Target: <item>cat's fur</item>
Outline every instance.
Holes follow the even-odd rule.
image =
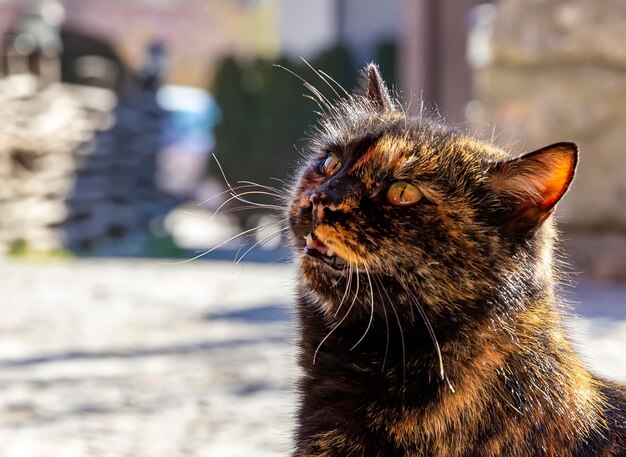
[[[297,310],[300,328],[301,403],[298,418],[295,456],[621,456],[626,455],[626,393],[623,386],[593,376],[577,358],[563,330],[561,302],[555,291],[555,270],[552,251],[555,234],[550,213],[569,185],[577,162],[577,146],[562,142],[512,160],[499,148],[443,126],[421,114],[407,116],[390,97],[374,64],[364,70],[363,89],[328,110],[310,144],[311,156],[298,174],[287,212],[299,269]],[[425,196],[414,206],[391,206],[385,197],[389,185],[398,180],[415,184]],[[309,231],[351,266],[339,272],[305,252]],[[341,159],[341,169],[329,177],[319,170],[331,152]],[[434,335],[441,349],[439,359]]]

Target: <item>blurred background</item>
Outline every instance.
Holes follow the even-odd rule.
[[[626,382],[626,46],[626,3],[620,0],[503,0],[491,2],[466,0],[121,0],[0,0],[0,397],[0,456],[289,456],[295,401],[295,326],[291,312],[293,271],[280,229],[280,214],[262,205],[279,203],[284,181],[293,172],[317,109],[296,73],[332,99],[335,93],[307,64],[324,72],[350,91],[355,85],[358,71],[367,61],[377,61],[388,84],[415,110],[423,104],[455,126],[496,142],[516,155],[560,140],[576,141],[583,151],[575,184],[557,210],[562,234],[560,258],[571,279],[562,289],[575,314],[567,323],[589,365],[598,373]],[[227,182],[244,193],[254,189],[268,192],[243,196],[259,206],[230,199]]]

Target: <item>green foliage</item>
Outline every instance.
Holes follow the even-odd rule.
[[[25,255],[28,250],[28,243],[24,240],[20,239],[12,242],[10,245],[8,253],[11,256],[16,257],[20,257]]]
[[[8,255],[11,257],[34,260],[44,260],[65,259],[73,257],[73,254],[69,251],[63,249],[39,250],[32,247],[23,239],[19,239],[12,242],[9,248]]]
[[[261,181],[267,184],[270,176],[281,177],[285,175],[286,165],[295,154],[293,147],[295,138],[292,134],[296,127],[311,122],[313,114],[298,108],[296,101],[301,102],[300,97],[294,96],[300,89],[299,83],[274,66],[268,61],[258,60],[240,63],[228,58],[224,63],[216,78],[215,89],[216,99],[222,111],[222,120],[216,129],[217,146],[215,152],[231,182],[242,180]],[[215,163],[210,163],[210,169],[219,177]]]
[[[142,255],[146,257],[155,258],[189,258],[193,256],[186,250],[179,247],[170,235],[158,236],[151,233],[146,242]]]

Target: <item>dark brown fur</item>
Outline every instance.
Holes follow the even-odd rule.
[[[519,159],[508,160],[506,154],[494,146],[445,127],[421,115],[407,116],[392,102],[373,64],[368,67],[362,91],[330,109],[310,143],[311,156],[299,173],[287,211],[299,270],[298,299],[302,377],[295,456],[626,456],[626,392],[623,386],[595,377],[581,364],[563,330],[561,302],[556,293],[552,251],[555,234],[550,214],[572,179],[577,157],[575,145],[560,143]],[[303,252],[305,236],[311,231],[351,266],[349,271],[338,272]],[[393,207],[384,198],[389,184],[401,180],[416,184],[426,197],[413,207]],[[330,152],[342,158],[342,169],[335,175],[327,177],[318,168]],[[431,323],[442,353],[444,377],[426,318]]]

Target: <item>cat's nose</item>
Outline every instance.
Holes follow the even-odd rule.
[[[309,199],[314,221],[322,222],[325,217],[330,216],[335,213],[348,213],[357,206],[359,201],[362,190],[359,182],[354,178],[350,176],[342,176],[341,179],[332,179],[311,193]]]
[[[340,205],[331,197],[325,193],[321,192],[315,192],[311,194],[311,195],[309,200],[313,206],[314,211],[316,207],[326,208],[330,211],[335,211],[339,209]]]
[[[346,212],[349,211],[349,207],[348,202],[343,199],[338,199],[324,192],[318,192],[311,194],[310,199],[312,216],[315,223],[322,223],[332,213],[340,211]]]

